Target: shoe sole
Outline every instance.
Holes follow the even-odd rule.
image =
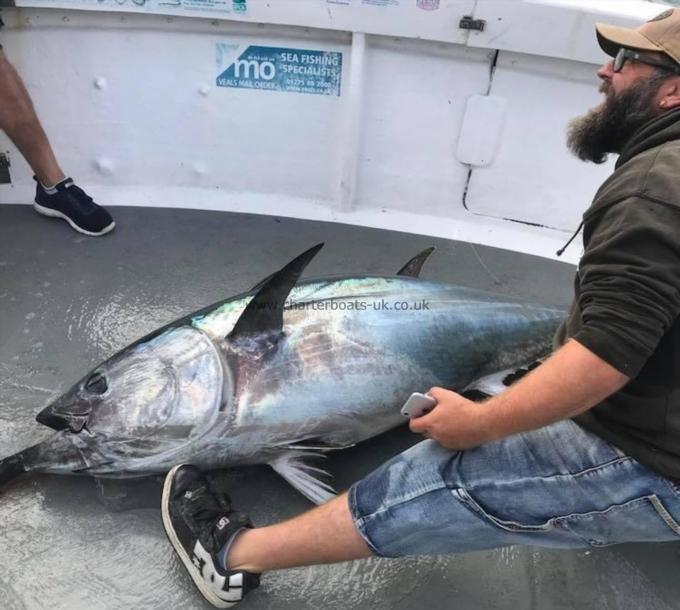
[[[63,219],[77,232],[90,236],[102,236],[112,231],[115,227],[115,222],[112,222],[99,232],[90,232],[80,227],[75,223],[66,215],[58,211],[42,206],[35,202],[32,207],[39,213],[45,216]]]
[[[227,602],[219,598],[208,588],[203,579],[201,574],[191,560],[175,533],[172,524],[169,512],[167,508],[169,505],[170,492],[175,473],[183,465],[178,465],[171,470],[166,477],[163,488],[162,501],[161,507],[162,511],[162,519],[165,531],[168,538],[198,589],[207,601],[217,608],[225,609],[233,607],[235,603]]]

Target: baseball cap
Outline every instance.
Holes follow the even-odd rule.
[[[612,57],[616,55],[620,48],[624,47],[636,50],[662,52],[680,64],[680,9],[669,9],[659,14],[636,29],[622,27],[601,23],[596,24],[598,42],[603,51]]]

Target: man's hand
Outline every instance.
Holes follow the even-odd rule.
[[[435,398],[438,402],[434,409],[426,415],[410,420],[410,430],[434,440],[446,448],[453,450],[462,450],[472,448],[489,441],[493,438],[489,430],[484,406],[471,401],[456,393],[436,387],[429,390],[428,394]]]
[[[410,421],[412,431],[433,439],[445,447],[454,450],[464,450],[517,433],[536,429],[578,414],[592,407],[628,383],[627,377],[573,338],[544,362],[506,390],[480,404],[468,400],[456,393],[435,387],[428,393],[438,400],[438,405],[427,415]]]

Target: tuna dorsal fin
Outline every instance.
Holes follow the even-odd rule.
[[[435,249],[433,246],[422,251],[406,263],[399,271],[397,275],[418,278],[423,265]]]
[[[282,332],[283,320],[283,309],[290,292],[297,282],[307,265],[323,246],[321,243],[309,249],[294,259],[280,270],[269,277],[260,287],[239,318],[229,335],[229,339],[250,335],[265,334],[278,336]]]
[[[261,280],[255,285],[251,288],[251,292],[255,292],[257,291],[265,285],[275,274],[271,274],[262,280]]]

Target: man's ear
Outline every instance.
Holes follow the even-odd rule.
[[[664,111],[667,111],[675,108],[680,107],[680,75],[678,75],[673,77],[663,84],[659,92],[661,96],[658,102],[659,107]]]

